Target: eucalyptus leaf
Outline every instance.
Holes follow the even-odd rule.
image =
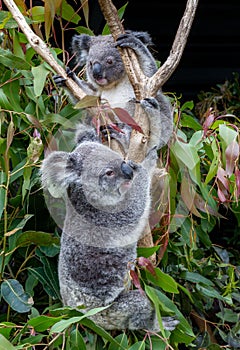
[[[8,279],[1,284],[1,292],[2,296],[12,309],[20,313],[22,313],[29,312],[33,304],[33,300],[29,296],[24,290],[21,284],[16,280],[12,279]]]
[[[219,127],[219,134],[221,138],[224,142],[226,147],[231,143],[237,139],[238,133],[234,129],[230,127],[225,124],[220,124]]]
[[[41,65],[34,67],[32,67],[33,80],[34,92],[37,97],[41,95],[45,84],[46,78],[49,73],[49,71],[44,64],[41,64]]]
[[[214,283],[210,280],[206,278],[198,273],[195,272],[183,271],[180,276],[182,278],[188,281],[195,283],[199,283],[203,284],[207,286],[214,286]]]
[[[62,316],[57,317],[53,317],[42,315],[41,315],[28,321],[28,325],[32,326],[33,327],[35,331],[40,332],[46,331],[48,329],[58,322],[64,317]]]
[[[1,333],[0,336],[0,350],[14,350],[16,349]]]
[[[29,273],[34,275],[34,277],[38,279],[41,284],[42,284],[44,289],[48,295],[54,299],[60,298],[59,297],[59,291],[56,292],[56,289],[52,286],[52,282],[46,274],[43,267],[30,268],[30,266],[28,269]]]
[[[132,345],[129,349],[130,350],[145,350],[145,341],[143,340],[144,341],[140,341]]]
[[[87,312],[81,316],[76,316],[66,320],[62,320],[55,324],[51,329],[51,334],[54,333],[58,333],[62,332],[73,324],[81,322],[83,319],[96,314],[108,308],[109,308],[110,305],[107,306],[95,308]]]
[[[156,285],[160,287],[165,291],[171,293],[179,293],[177,284],[171,276],[165,273],[158,268],[156,268],[155,271],[155,276],[150,273],[147,270],[146,272],[147,278]]]
[[[120,344],[118,345],[117,345],[114,343],[110,344],[109,349],[107,350],[121,350],[128,349],[128,339],[126,334],[125,333],[121,333],[123,334],[120,334],[114,338],[117,342],[118,343]]]
[[[81,349],[82,350],[86,350],[86,346],[83,338],[81,334],[77,328],[76,328],[72,330],[70,334],[70,349],[73,350],[77,350]]]
[[[31,244],[33,244],[41,246],[49,246],[53,244],[57,244],[58,246],[59,242],[60,242],[58,237],[54,237],[52,234],[44,232],[38,231],[25,231],[18,236],[16,243],[19,246],[27,246]]]

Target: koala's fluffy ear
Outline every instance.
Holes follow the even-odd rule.
[[[135,36],[136,37],[143,42],[146,46],[151,45],[149,46],[153,45],[153,43],[151,37],[147,32],[135,31],[126,31],[128,32]]]
[[[90,47],[92,38],[90,35],[84,34],[80,34],[82,35],[74,35],[72,41],[72,52],[75,53],[76,53],[78,62],[80,66],[82,66],[86,63]]]
[[[65,190],[66,184],[66,169],[67,161],[69,154],[65,152],[56,151],[51,153],[45,160],[44,158],[41,168],[41,179],[43,187],[48,190],[53,197],[58,198],[62,197]]]

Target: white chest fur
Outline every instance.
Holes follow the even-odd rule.
[[[133,89],[127,77],[126,76],[123,80],[116,85],[111,87],[110,89],[106,89],[102,90],[101,97],[102,100],[106,100],[110,105],[113,108],[119,107],[124,108],[126,108],[127,103],[132,99],[135,97]]]

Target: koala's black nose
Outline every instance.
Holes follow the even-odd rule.
[[[130,180],[131,179],[133,178],[133,170],[126,162],[122,162],[121,166],[121,170],[125,178]]]
[[[94,78],[100,78],[102,75],[102,65],[99,63],[94,63],[92,67],[92,73]]]

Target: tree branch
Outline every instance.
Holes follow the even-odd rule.
[[[135,54],[131,49],[123,48],[124,49],[119,49],[128,77],[133,87],[136,97],[139,101],[142,97],[142,85],[146,78],[141,69],[139,63]],[[116,40],[119,35],[124,33],[124,28],[118,16],[117,9],[113,4],[111,0],[98,0],[101,10],[108,25],[110,29],[112,36]]]
[[[195,15],[198,3],[198,0],[188,0],[184,14],[181,20],[174,40],[170,54],[166,61],[152,77],[148,80],[147,89],[151,96],[155,96],[158,90],[163,86],[173,73],[178,65],[182,56],[184,49],[185,48],[190,31]]]
[[[74,96],[74,97],[78,99],[82,99],[86,94],[80,88],[73,80],[68,78],[64,69],[57,63],[52,54],[49,48],[40,37],[37,36],[31,29],[27,23],[24,17],[13,0],[3,0],[8,9],[11,13],[13,17],[22,31],[26,36],[31,46],[51,67],[56,73],[62,76],[66,79],[66,84]]]

